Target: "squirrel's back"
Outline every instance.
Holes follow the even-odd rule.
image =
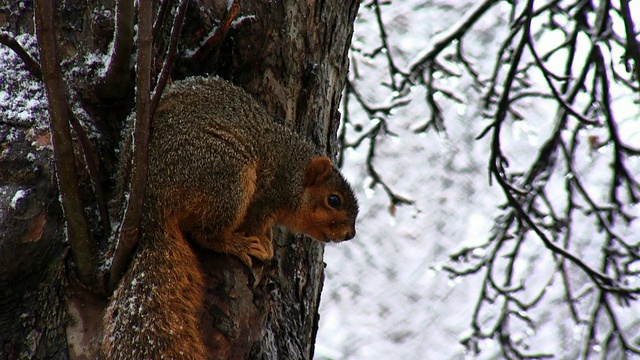
[[[291,176],[295,174],[303,174],[310,160],[320,155],[311,145],[297,134],[275,121],[253,97],[240,88],[224,80],[214,77],[210,78],[194,77],[174,83],[164,94],[155,115],[149,149],[149,170],[148,195],[153,196],[168,189],[173,193],[157,195],[159,199],[184,199],[182,191],[204,190],[215,193],[228,191],[229,184],[226,180],[234,177],[233,173],[246,164],[257,163],[257,187],[264,190],[276,185],[281,192],[272,200],[293,200],[302,187],[302,176]],[[167,204],[163,207],[174,207],[176,204]],[[176,163],[182,164],[176,169]]]
[[[165,93],[158,107],[153,125],[153,133],[160,137],[164,127],[171,127],[170,134],[174,137],[176,130],[185,132],[190,139],[203,131],[208,143],[212,137],[219,137],[222,146],[229,146],[237,149],[239,153],[274,157],[282,152],[278,150],[295,150],[307,156],[321,155],[311,145],[297,134],[276,121],[254,97],[235,85],[216,77],[207,78],[193,77],[175,83]]]

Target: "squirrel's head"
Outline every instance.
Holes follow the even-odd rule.
[[[313,158],[308,165],[304,175],[303,185],[304,189],[300,208],[296,212],[284,225],[295,231],[304,233],[319,241],[327,242],[332,241],[338,242],[351,239],[356,235],[355,222],[358,212],[358,203],[351,187],[338,171],[333,166],[328,157],[321,156]]]

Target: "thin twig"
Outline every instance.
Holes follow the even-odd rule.
[[[75,115],[69,106],[67,111],[69,116],[69,121],[78,138],[82,151],[86,166],[94,188],[94,192],[103,229],[107,234],[110,230],[110,221],[107,206],[107,202],[102,184],[99,168],[100,168],[94,159],[94,149],[92,144],[84,129]]]
[[[368,150],[366,163],[367,173],[371,176],[372,180],[371,186],[380,185],[388,196],[391,202],[391,210],[394,211],[397,205],[413,205],[414,201],[406,198],[395,193],[382,179],[379,173],[378,173],[373,165],[373,158],[375,157],[375,153],[377,134],[382,131],[384,131],[384,124],[381,120],[372,130],[368,137],[370,141]]]
[[[415,78],[430,62],[434,60],[436,56],[454,40],[463,36],[473,24],[474,24],[495,4],[499,2],[495,0],[484,0],[476,5],[474,8],[462,15],[459,21],[455,24],[445,33],[434,36],[430,47],[417,56],[416,59],[410,62],[409,74]]]
[[[150,108],[150,116],[153,117],[156,108],[160,100],[163,91],[169,79],[174,64],[177,57],[177,47],[180,36],[186,10],[189,0],[180,0],[176,13],[172,28],[170,42],[162,69],[157,83],[152,93]]]
[[[188,60],[193,63],[202,62],[211,52],[216,46],[220,44],[225,37],[231,25],[236,18],[238,14],[240,6],[240,0],[233,0],[231,6],[228,10],[226,18],[222,24],[214,31],[212,35],[205,39],[200,47],[190,56]]]
[[[385,26],[383,22],[382,17],[380,6],[381,5],[379,0],[373,0],[372,5],[374,9],[375,16],[379,31],[380,35],[380,39],[382,43],[380,50],[385,54],[387,62],[390,78],[390,86],[392,90],[396,90],[399,88],[396,84],[396,76],[398,75],[407,76],[396,65],[392,55],[391,49],[389,43],[388,37]]]
[[[546,67],[538,55],[534,45],[532,36],[529,33],[528,43],[527,43],[531,53],[536,61],[537,66],[541,71],[545,80],[554,97],[561,106],[570,114],[580,121],[588,125],[598,125],[597,121],[592,119],[588,119],[577,111],[570,105],[567,102],[556,88],[553,83],[551,79],[552,74]]]
[[[637,34],[634,28],[634,24],[629,5],[629,0],[620,0],[620,11],[624,21],[626,38],[626,52],[625,56],[626,60],[633,59],[635,66],[633,66],[635,73],[636,81],[640,81],[640,43],[636,39]],[[632,66],[627,63],[627,71],[630,71]]]
[[[160,41],[163,37],[161,32],[170,12],[169,10],[172,6],[173,0],[162,0],[159,6],[158,14],[153,26],[152,34],[154,41],[154,49],[158,50],[158,48]]]

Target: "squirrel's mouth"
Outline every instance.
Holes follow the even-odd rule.
[[[315,240],[325,243],[331,243],[329,242],[338,243],[347,241],[353,238],[355,234],[355,229],[350,231],[346,231],[342,234],[338,232],[337,233],[327,232],[320,232],[321,237]]]
[[[341,238],[336,238],[326,235],[328,234],[322,233],[323,237],[320,241],[324,243],[339,243],[345,241],[345,239]]]
[[[336,242],[339,240],[334,239],[326,234],[327,233],[322,233],[322,238],[318,241],[325,243]]]

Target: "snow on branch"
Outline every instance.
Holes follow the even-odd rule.
[[[462,38],[467,31],[472,27],[474,23],[488,11],[498,2],[494,0],[484,0],[476,4],[476,6],[464,14],[459,21],[446,31],[432,38],[431,43],[427,48],[415,56],[415,58],[409,62],[409,73],[414,77],[421,73],[428,65],[428,63],[434,61],[437,55],[445,48],[449,46],[455,40]]]
[[[15,52],[20,58],[24,63],[27,69],[34,77],[38,79],[42,79],[42,70],[40,65],[20,44],[14,37],[9,34],[5,32],[0,32],[0,44],[4,44]]]
[[[187,52],[186,56],[189,62],[193,64],[200,62],[211,54],[211,53],[222,41],[231,27],[239,12],[240,6],[240,0],[230,0],[226,17],[220,26],[212,29],[208,36],[203,39],[198,49]]]

